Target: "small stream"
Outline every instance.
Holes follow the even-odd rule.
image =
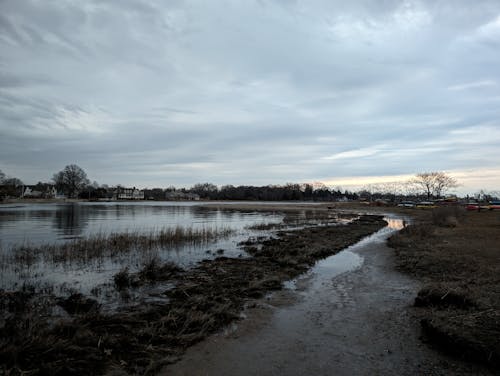
[[[400,218],[386,216],[384,219],[388,224],[386,227],[337,253],[319,261],[309,271],[295,279],[285,283],[285,288],[293,290],[299,289],[297,285],[298,281],[312,281],[313,285],[308,288],[314,290],[323,285],[327,281],[340,275],[354,270],[360,268],[364,262],[364,258],[359,254],[356,251],[370,244],[377,244],[384,243],[387,238],[393,233],[402,229],[407,225],[407,220]]]
[[[387,217],[387,227],[334,255],[318,262],[312,269],[287,285],[288,289],[272,295],[232,331],[214,336],[189,349],[181,361],[166,368],[162,374],[179,375],[199,374],[202,369],[205,376],[258,376],[285,375],[293,376],[312,375],[324,376],[329,375],[401,375],[408,376],[417,374],[448,375],[473,375],[473,372],[456,373],[460,366],[456,360],[452,365],[449,358],[422,344],[419,338],[419,326],[409,309],[420,286],[419,282],[395,270],[394,265],[394,251],[385,244],[387,237],[405,226],[406,222],[403,218]]]

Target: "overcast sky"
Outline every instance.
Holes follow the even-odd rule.
[[[291,0],[229,1],[123,1],[52,1],[0,0],[0,170],[29,183],[50,180],[52,174],[72,162],[84,168],[90,179],[102,183],[146,187],[175,185],[186,186],[206,181],[218,184],[273,184],[320,181],[336,186],[395,180],[423,171],[446,171],[459,179],[463,191],[500,188],[500,1],[295,1]]]

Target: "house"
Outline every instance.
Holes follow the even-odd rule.
[[[144,200],[144,191],[136,188],[135,187],[131,188],[117,187],[115,197],[119,200]]]
[[[56,198],[59,196],[57,191],[54,185],[46,183],[39,183],[35,185],[25,185],[22,192],[21,197],[26,198]]]

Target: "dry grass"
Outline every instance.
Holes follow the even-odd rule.
[[[420,308],[423,315],[423,327],[434,341],[444,344],[445,349],[495,366],[500,366],[500,321],[487,319],[500,316],[500,212],[459,212],[457,222],[451,227],[447,219],[449,211],[440,211],[401,231],[389,240],[389,245],[395,248],[399,268],[423,280],[425,284],[415,302]]]
[[[60,244],[47,244],[38,246],[28,245],[14,246],[11,252],[14,261],[22,265],[28,266],[40,260],[54,263],[85,262],[106,257],[116,257],[134,250],[150,250],[158,248],[171,248],[187,244],[203,244],[231,234],[234,230],[227,228],[205,228],[199,229],[191,228],[178,227],[174,228],[167,228],[147,233],[133,232],[102,234],[87,237]]]
[[[459,223],[463,221],[466,213],[464,208],[459,206],[443,206],[432,210],[432,218],[433,224],[443,227],[456,227]]]

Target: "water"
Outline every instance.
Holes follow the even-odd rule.
[[[223,257],[248,257],[238,243],[252,237],[265,237],[273,234],[273,228],[263,226],[252,229],[253,225],[280,224],[279,229],[292,229],[319,223],[314,208],[305,206],[300,210],[285,214],[275,209],[277,203],[272,203],[274,209],[265,210],[266,203],[258,203],[263,207],[258,210],[233,209],[224,203],[210,203],[215,205],[201,205],[195,202],[123,202],[89,203],[17,204],[0,206],[0,289],[17,290],[25,285],[35,286],[37,291],[66,295],[77,292],[96,297],[104,308],[110,310],[141,304],[152,301],[165,301],[166,297],[161,293],[171,286],[166,282],[128,290],[125,304],[120,293],[114,288],[113,276],[126,267],[133,273],[141,269],[145,263],[155,257],[162,262],[170,261],[184,268],[191,268],[203,259],[212,259],[221,255],[217,250],[223,249]],[[62,243],[99,234],[128,232],[149,233],[155,230],[177,227],[200,229],[232,229],[230,236],[199,244],[186,244],[168,248],[136,249],[111,257],[101,257],[89,260],[74,260],[57,263],[43,257],[32,264],[12,261],[12,248],[19,245],[28,245],[32,246]],[[335,214],[322,212],[321,224],[332,224],[344,221]]]
[[[140,202],[136,203],[124,202],[113,202],[111,203],[78,203],[28,204],[0,206],[0,245],[1,249],[7,249],[16,244],[23,244],[28,243],[33,245],[67,241],[67,240],[100,233],[132,231],[148,231],[165,227],[219,228],[229,227],[235,230],[240,230],[252,225],[265,222],[279,222],[283,219],[283,215],[275,212],[225,210],[198,205],[192,202]]]
[[[0,207],[0,289],[19,289],[24,285],[35,286],[41,290],[56,289],[55,293],[65,295],[74,292],[98,295],[102,302],[112,304],[116,301],[116,294],[112,287],[113,275],[127,266],[132,273],[139,270],[145,262],[154,257],[164,261],[171,261],[185,268],[191,267],[203,259],[211,259],[218,256],[216,249],[224,249],[223,256],[234,257],[246,256],[237,244],[251,236],[259,236],[264,233],[247,228],[253,225],[265,223],[279,223],[285,218],[283,214],[272,210],[264,211],[221,209],[215,207],[203,206],[193,202],[112,202],[110,203],[62,203],[5,205]],[[196,229],[233,229],[231,236],[200,244],[179,245],[175,247],[149,250],[135,250],[113,258],[106,258],[82,262],[75,262],[55,264],[43,259],[31,265],[13,263],[8,257],[12,247],[20,244],[39,245],[61,243],[88,236],[116,232],[142,232],[146,233],[163,228],[174,228],[179,226]],[[149,296],[153,296],[155,291],[149,291]],[[145,294],[137,292],[137,296]]]
[[[308,281],[313,280],[313,284],[308,288],[311,290],[319,290],[333,278],[345,273],[352,271],[361,267],[365,259],[356,252],[361,249],[379,244],[384,243],[391,234],[404,228],[408,222],[404,219],[387,216],[383,219],[389,224],[375,233],[366,237],[358,242],[346,248],[338,253],[318,261],[312,269],[295,279],[285,283],[285,287],[292,290],[297,290],[297,285],[298,281]]]

